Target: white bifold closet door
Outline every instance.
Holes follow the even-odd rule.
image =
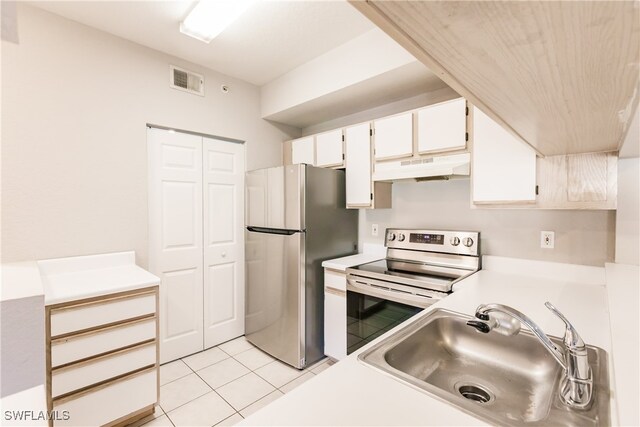
[[[160,359],[162,363],[188,355],[244,334],[244,247],[243,243],[244,179],[244,145],[191,134],[148,128],[149,213],[149,269],[162,279],[160,290]]]
[[[204,344],[207,348],[244,334],[244,178],[245,174],[244,153],[244,145],[203,137],[204,196]]]

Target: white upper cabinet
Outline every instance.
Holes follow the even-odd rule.
[[[316,166],[323,167],[340,167],[344,165],[343,134],[342,129],[338,129],[332,131],[316,135],[316,141],[315,145],[316,153]]]
[[[345,129],[345,147],[346,185],[346,202],[348,207],[369,207],[372,203],[372,184],[371,177],[372,169],[370,123],[365,123],[347,128]]]
[[[413,114],[410,112],[389,117],[374,121],[375,160],[380,160],[413,156]]]
[[[315,141],[314,136],[307,136],[309,137],[300,138],[292,141],[292,164],[304,164],[315,165]]]
[[[536,154],[531,148],[518,140],[498,124],[475,107],[473,111],[473,129],[472,198],[474,203],[496,203],[535,202],[536,172]]]
[[[466,102],[464,98],[461,98],[444,102],[422,109],[417,112],[417,128],[418,150],[419,154],[431,153],[457,150],[466,148]]]

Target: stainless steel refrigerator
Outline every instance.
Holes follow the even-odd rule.
[[[284,362],[301,369],[323,358],[324,293],[322,261],[357,253],[358,211],[346,209],[344,171],[301,165],[293,165],[251,171],[246,174],[246,188],[245,275],[246,281],[245,330],[246,338],[259,348]]]

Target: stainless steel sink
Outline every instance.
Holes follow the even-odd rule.
[[[583,410],[569,408],[559,400],[558,387],[563,371],[561,367],[532,334],[524,330],[514,336],[506,336],[493,332],[484,334],[465,324],[472,317],[450,311],[439,309],[403,329],[358,356],[362,362],[380,370],[398,380],[449,403],[477,417],[493,424],[510,425],[600,426],[610,424],[609,395],[609,379],[606,352],[600,348],[587,346],[590,363],[594,377],[594,393],[591,405]],[[561,346],[560,338],[550,337],[553,342]]]

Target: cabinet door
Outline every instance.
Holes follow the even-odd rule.
[[[372,169],[370,124],[366,123],[347,128],[345,131],[345,142],[346,190],[346,201],[347,207],[367,207],[371,206],[372,196],[372,184],[371,177]]]
[[[518,140],[498,124],[475,107],[473,113],[473,132],[472,197],[474,203],[488,203],[531,202],[535,201],[536,171],[536,154],[532,149]]]
[[[412,113],[407,113],[374,121],[375,160],[379,160],[412,156],[413,154],[413,117]]]
[[[307,137],[298,139],[292,141],[292,164],[304,164],[315,165],[315,151],[314,136]]]
[[[336,130],[316,135],[316,141],[315,145],[316,151],[316,166],[323,167],[334,167],[344,165],[343,134],[342,129]]]
[[[417,133],[418,143],[418,150],[420,154],[434,152],[438,152],[462,149],[466,148],[466,102],[464,98],[458,99],[441,103],[422,109],[418,111]]]
[[[324,313],[324,354],[337,360],[343,359],[347,355],[346,302],[346,275],[325,269],[325,290]]]

